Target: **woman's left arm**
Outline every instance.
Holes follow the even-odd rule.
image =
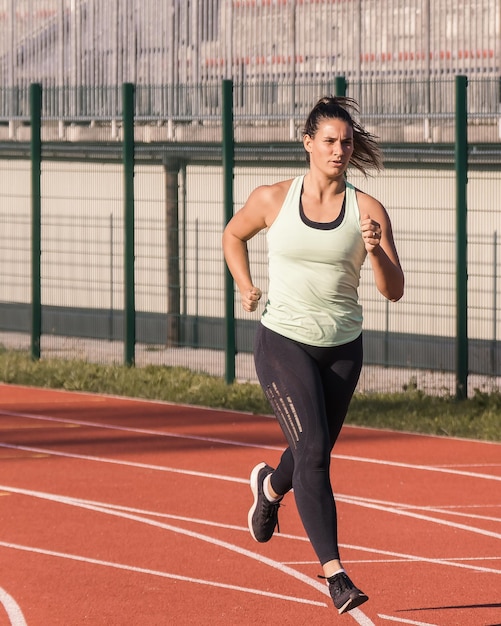
[[[377,200],[366,194],[358,192],[357,197],[360,209],[362,234],[375,279],[376,286],[382,295],[391,301],[397,301],[402,298],[404,291],[404,274],[401,267],[393,236],[390,219],[386,210]]]

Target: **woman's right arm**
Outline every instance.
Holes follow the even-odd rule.
[[[222,241],[225,260],[239,290],[244,311],[251,312],[256,310],[262,291],[253,284],[250,269],[247,245],[247,241],[267,226],[267,216],[269,204],[269,187],[259,187],[252,192],[244,206],[238,211],[228,223],[224,231]]]

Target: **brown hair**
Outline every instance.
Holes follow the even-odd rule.
[[[348,123],[353,128],[354,148],[349,164],[358,169],[366,176],[369,169],[381,170],[383,166],[383,157],[376,136],[365,130],[363,126],[353,119],[350,110],[358,113],[359,109],[356,101],[347,97],[326,96],[321,98],[311,110],[304,127],[303,135],[314,137],[321,122],[327,119],[340,119]],[[306,162],[310,163],[310,156],[307,151],[306,156]]]

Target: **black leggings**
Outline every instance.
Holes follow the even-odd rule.
[[[260,383],[275,413],[289,446],[284,452],[278,466],[271,477],[271,486],[276,493],[285,494],[293,488],[297,507],[305,530],[322,565],[330,560],[339,559],[336,507],[330,480],[330,455],[343,423],[361,371],[363,352],[361,334],[356,340],[344,345],[332,347],[319,347],[309,346],[286,338],[259,324],[254,347],[255,366]]]

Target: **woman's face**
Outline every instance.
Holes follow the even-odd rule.
[[[310,154],[310,167],[318,168],[328,176],[337,177],[345,172],[347,168],[354,149],[353,132],[352,126],[346,121],[336,118],[327,118],[320,121],[317,131],[313,137],[306,135],[303,140],[305,150]]]

